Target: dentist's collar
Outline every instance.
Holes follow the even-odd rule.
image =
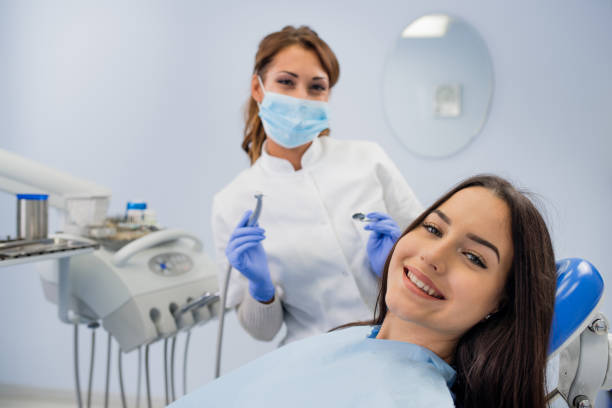
[[[262,154],[258,161],[266,170],[279,173],[296,173],[291,163],[287,160],[282,158],[271,156],[267,151],[267,139],[262,146]],[[302,169],[306,169],[311,166],[317,161],[321,154],[322,150],[321,142],[317,136],[312,142],[308,149],[304,153],[301,160]]]

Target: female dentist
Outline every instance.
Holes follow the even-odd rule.
[[[347,322],[372,319],[378,291],[378,283],[388,254],[401,232],[421,212],[422,207],[398,169],[380,147],[373,142],[340,140],[329,137],[329,96],[339,77],[339,63],[329,46],[310,28],[287,26],[280,31],[269,34],[259,43],[251,84],[251,97],[248,104],[242,147],[250,158],[251,167],[243,171],[228,185],[215,195],[213,202],[212,223],[216,255],[219,266],[219,281],[224,282],[229,262],[239,273],[232,273],[229,283],[226,307],[236,307],[240,324],[256,339],[271,341],[285,322],[287,331],[282,344],[320,333]],[[256,193],[263,193],[263,207],[257,225],[247,226]],[[367,224],[351,216],[358,212],[367,214]]]

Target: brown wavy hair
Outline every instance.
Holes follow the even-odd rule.
[[[337,83],[340,72],[339,64],[335,55],[327,43],[320,38],[315,31],[306,26],[295,27],[287,26],[280,31],[269,34],[260,42],[255,58],[253,73],[258,75],[264,80],[268,66],[278,52],[292,45],[301,45],[304,49],[313,51],[318,57],[323,68],[328,76],[330,89]],[[258,115],[259,110],[256,102],[251,96],[247,103],[245,114],[244,138],[242,142],[242,148],[247,154],[252,164],[260,157],[263,143],[266,137],[261,120]],[[330,129],[325,129],[319,136],[328,135]]]
[[[511,219],[511,234],[514,251],[513,259],[498,310],[489,318],[478,323],[463,335],[456,346],[453,364],[458,375],[452,390],[456,396],[456,405],[463,408],[490,407],[502,408],[531,407],[546,407],[545,386],[545,370],[550,331],[552,322],[556,285],[556,273],[554,253],[548,229],[540,213],[528,197],[528,193],[518,190],[507,181],[494,175],[478,175],[465,180],[446,193],[414,220],[402,236],[420,226],[428,215],[459,191],[471,187],[479,186],[490,190],[507,204]],[[386,261],[380,283],[380,289],[372,321],[349,324],[341,327],[360,325],[382,325],[388,309],[385,301],[389,263],[395,246]]]

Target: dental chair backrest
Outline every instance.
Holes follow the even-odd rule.
[[[608,334],[609,325],[606,318],[599,310],[602,303],[604,288],[604,282],[597,269],[588,261],[578,258],[569,258],[557,262],[557,289],[547,368],[547,392],[551,408],[564,407],[593,407],[598,390],[612,388],[612,335]]]

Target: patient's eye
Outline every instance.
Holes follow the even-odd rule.
[[[474,264],[475,265],[481,268],[486,269],[487,267],[484,261],[481,257],[474,253],[465,251],[467,252],[464,253],[468,260]]]
[[[430,233],[438,237],[442,237],[442,233],[434,224],[425,222],[427,223],[425,223],[422,224],[423,228]]]

